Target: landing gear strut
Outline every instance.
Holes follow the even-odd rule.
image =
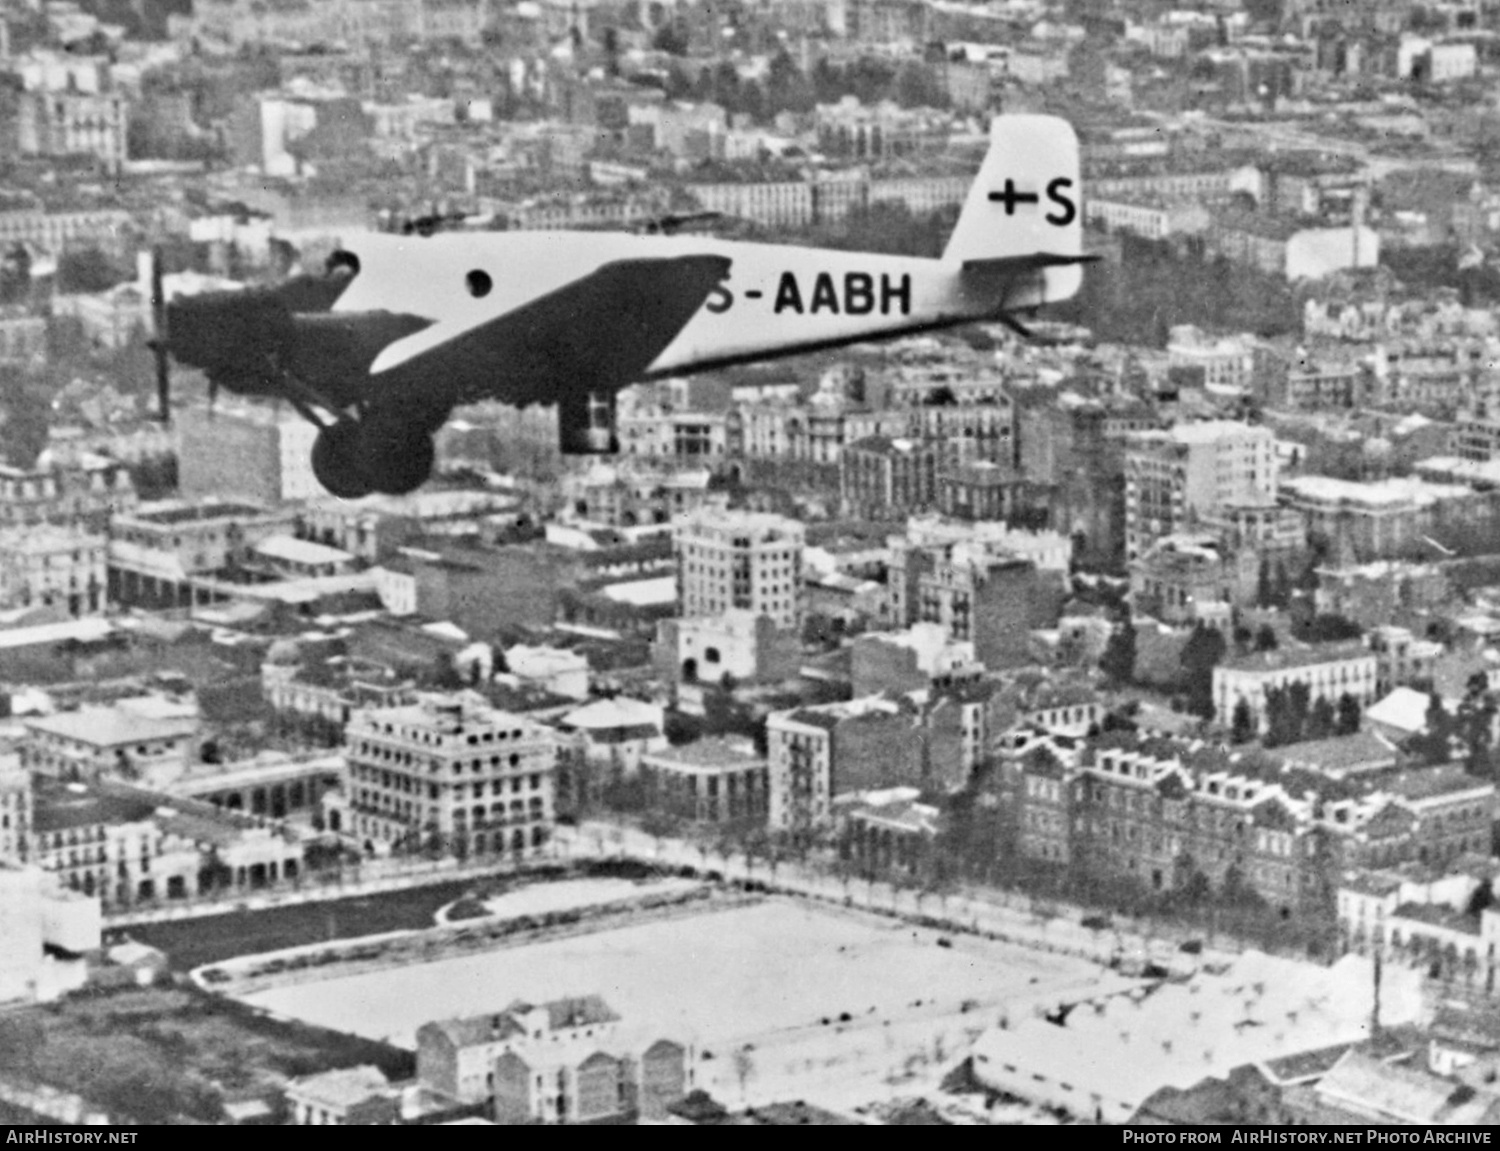
[[[407,423],[389,416],[374,416],[361,419],[344,418],[321,429],[314,444],[311,461],[315,476],[330,493],[343,499],[357,499],[375,492],[403,495],[415,490],[429,478],[434,461],[434,448],[431,436],[419,423]]]

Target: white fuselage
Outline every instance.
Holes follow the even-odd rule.
[[[1042,302],[1043,284],[1011,283],[998,298],[997,287],[964,275],[959,265],[939,260],[719,240],[702,236],[659,236],[558,231],[526,232],[441,233],[430,237],[371,234],[347,246],[359,259],[362,271],[335,305],[335,311],[409,313],[434,320],[432,327],[398,342],[371,369],[375,373],[579,280],[606,264],[621,260],[720,254],[731,261],[730,274],[652,364],[648,376],[661,376],[718,363],[853,342],[872,337],[994,315],[998,310],[1030,307]],[[482,296],[473,295],[470,272],[483,272],[491,286]],[[591,323],[588,315],[578,316],[580,326]]]

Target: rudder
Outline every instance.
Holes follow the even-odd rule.
[[[945,261],[960,263],[1040,254],[1068,258],[1082,255],[1082,210],[1078,140],[1072,126],[1062,118],[1040,115],[1005,115],[992,120],[990,148],[966,200],[943,257]],[[1040,303],[1070,299],[1082,284],[1082,268],[1063,260],[1038,272],[1045,285]]]

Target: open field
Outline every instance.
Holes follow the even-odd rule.
[[[626,1030],[644,1027],[651,1037],[669,1036],[704,1046],[785,1041],[789,1032],[811,1028],[819,1032],[973,1011],[972,1024],[993,1018],[1001,1006],[1091,989],[1108,973],[1085,961],[959,936],[940,946],[938,933],[883,918],[774,898],[756,905],[675,918],[411,966],[330,978],[256,992],[246,1002],[318,1024],[411,1048],[417,1028],[429,1020],[480,1013],[521,998],[534,1001],[599,992],[623,1018]]]

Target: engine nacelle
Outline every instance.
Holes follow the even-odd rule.
[[[615,427],[615,395],[609,392],[580,393],[565,395],[558,406],[560,449],[564,454],[575,455],[615,454],[620,450]]]

